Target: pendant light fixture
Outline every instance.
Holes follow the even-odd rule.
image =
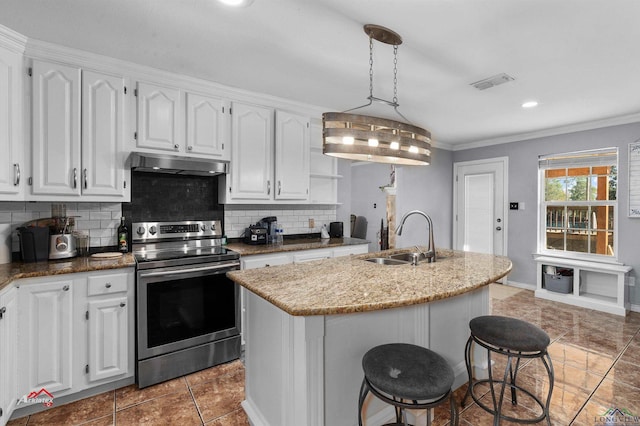
[[[397,50],[403,39],[397,33],[382,26],[368,24],[363,27],[369,38],[370,61],[368,103],[342,112],[327,112],[323,114],[323,154],[345,159],[403,165],[429,165],[431,157],[430,132],[412,124],[398,111],[397,84]],[[373,39],[386,44],[393,45],[394,53],[394,96],[392,101],[381,99],[373,96]],[[374,100],[392,107],[396,113],[404,122],[349,112],[370,106]]]

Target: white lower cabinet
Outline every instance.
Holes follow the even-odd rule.
[[[37,392],[44,388],[48,392],[54,395],[66,393],[73,387],[72,358],[74,347],[72,338],[73,330],[73,294],[77,287],[71,274],[62,276],[21,280],[17,282],[19,286],[18,294],[19,320],[18,333],[19,363],[18,396],[26,395],[33,391]]]
[[[368,252],[368,244],[354,245],[328,248],[274,253],[257,255],[250,255],[241,257],[241,269],[251,269],[295,263],[299,263],[350,255],[353,254],[362,254]],[[243,329],[246,319],[246,289],[241,287],[240,297],[241,309],[241,345],[245,344]]]
[[[134,373],[134,268],[88,272],[17,280],[14,284],[17,288],[18,304],[17,346],[20,357],[17,361],[18,376],[17,383],[17,398],[44,389],[54,397],[65,396],[97,386],[132,377]],[[4,368],[4,361],[0,359]]]
[[[0,425],[6,424],[14,408],[17,401],[17,373],[16,369],[17,363],[17,333],[18,315],[17,302],[17,290],[12,286],[0,292]]]

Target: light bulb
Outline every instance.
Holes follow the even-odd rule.
[[[379,142],[377,139],[368,139],[368,144],[369,146],[374,147],[378,146]]]
[[[409,152],[414,153],[418,153],[418,148],[415,146],[410,146],[409,148]]]
[[[349,136],[345,136],[344,138],[343,136],[343,144],[347,144],[350,145],[354,144],[354,138]]]
[[[399,143],[394,141],[395,142],[391,142],[390,147],[390,149],[396,150],[399,149]]]

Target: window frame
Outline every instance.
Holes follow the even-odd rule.
[[[538,212],[537,225],[538,231],[537,254],[552,256],[561,258],[619,264],[618,242],[619,238],[618,227],[620,191],[616,191],[616,200],[580,200],[546,201],[546,170],[553,169],[589,167],[597,167],[605,165],[597,160],[589,162],[588,157],[606,154],[615,152],[615,164],[606,164],[616,167],[616,177],[619,183],[620,174],[619,163],[619,151],[617,147],[609,147],[600,149],[570,152],[548,155],[539,155],[538,160]],[[573,206],[585,206],[589,208],[605,206],[613,206],[613,227],[611,231],[613,235],[613,255],[580,252],[566,250],[566,239],[564,250],[547,248],[547,207],[565,207],[565,216],[562,220],[566,221],[566,210]],[[576,229],[564,225],[564,229]]]

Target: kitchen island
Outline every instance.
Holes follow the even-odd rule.
[[[468,323],[471,318],[489,313],[488,284],[501,278],[511,271],[511,261],[505,257],[454,251],[438,250],[438,262],[392,266],[367,262],[368,258],[383,257],[403,250],[396,250],[299,264],[230,272],[228,277],[249,290],[246,302],[246,322],[243,326],[245,337],[246,394],[243,406],[253,425],[287,426],[312,425],[350,426],[356,424],[357,397],[362,378],[361,359],[366,351],[379,344],[394,342],[412,343],[429,348],[443,355],[452,366],[456,375],[454,388],[467,381],[464,359],[464,345],[468,336]],[[386,421],[391,413],[389,408],[374,402],[366,409],[370,422]],[[476,368],[482,367],[482,359],[475,359]]]

